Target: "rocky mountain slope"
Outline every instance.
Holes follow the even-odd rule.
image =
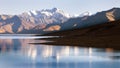
[[[56,24],[62,23],[68,20],[71,16],[67,13],[66,13],[63,11],[59,9],[55,8],[51,9],[49,9],[38,11],[33,11],[25,12],[19,15],[0,15],[0,33],[25,33],[23,32],[27,33],[28,31],[32,33],[34,31],[32,31],[33,29],[36,30],[37,33],[37,30],[42,29],[46,27],[46,25],[53,23],[58,23]]]
[[[55,26],[59,26],[60,29],[56,31],[62,31],[66,30],[73,29],[83,28],[95,25],[104,23],[109,22],[115,21],[119,19],[120,19],[120,8],[114,8],[106,11],[99,12],[93,15],[89,16],[87,15],[82,17],[72,18],[65,22],[59,25],[58,24],[56,25],[51,26],[45,29],[45,30],[50,31],[51,31],[51,27]],[[52,31],[54,31],[53,29]]]
[[[87,47],[91,47],[104,48],[108,48],[119,49],[120,51],[120,18],[119,20],[110,22],[106,22],[101,24],[91,26],[86,28],[78,29],[69,30],[57,32],[46,34],[48,36],[62,36],[58,38],[50,38],[44,40],[53,41],[55,42],[42,43],[42,44],[57,45],[65,45],[74,46]]]
[[[98,12],[97,13],[93,15],[89,15],[88,11],[86,14],[80,14],[83,16],[75,17],[73,15],[73,18],[70,14],[66,13],[63,11],[59,9],[55,8],[52,9],[48,9],[39,11],[33,11],[25,12],[19,15],[0,15],[0,33],[13,33],[11,34],[15,33],[20,34],[18,33],[27,34],[44,34],[52,32],[59,31],[74,29],[83,28],[95,25],[104,23],[109,22],[115,21],[119,19],[120,19],[120,8],[114,8],[109,10]]]

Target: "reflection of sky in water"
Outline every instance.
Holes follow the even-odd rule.
[[[53,46],[37,44],[37,45],[32,44],[28,44],[28,43],[41,42],[45,42],[45,40],[34,40],[34,39],[29,37],[23,38],[18,39],[20,38],[17,36],[12,37],[10,35],[9,38],[2,37],[0,40],[0,68],[120,68],[120,53],[118,50],[117,52],[110,48],[103,49],[89,48],[72,47],[68,46]],[[35,36],[34,38],[36,38]],[[40,36],[39,38],[41,38]]]

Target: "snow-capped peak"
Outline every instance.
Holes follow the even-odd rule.
[[[52,11],[55,11],[53,12],[58,11],[61,9],[55,8],[53,8]]]
[[[90,16],[90,12],[87,11],[79,15],[79,17]]]
[[[90,12],[86,11],[86,12],[79,14],[75,14],[71,17],[79,17],[90,16],[92,14]]]
[[[26,13],[31,16],[33,15],[37,15],[38,14],[37,11],[33,10],[29,11]]]
[[[27,12],[27,14],[31,16],[31,12]]]
[[[63,15],[65,17],[70,18],[71,17],[69,13],[65,13],[64,11],[57,8],[54,8],[50,9],[40,10],[42,11],[40,12],[48,16],[50,16],[55,15],[53,16],[60,14],[58,15]]]
[[[35,15],[37,15],[37,11],[33,10],[30,12],[33,13]]]
[[[42,12],[41,13],[47,16],[52,16],[53,14],[49,12],[44,11]]]
[[[75,14],[71,17],[79,17],[81,15],[77,14]]]
[[[57,8],[56,13],[58,13],[65,16],[65,17],[70,18],[72,16],[70,14],[63,11],[63,10],[58,9]]]
[[[72,16],[68,13],[64,12],[64,11],[57,8],[53,8],[51,9],[44,9],[40,11],[37,11],[33,10],[28,12],[27,11],[28,15],[37,17],[42,16],[44,17],[45,15],[47,18],[47,16],[50,17],[50,16],[53,17],[51,16],[55,17],[56,16],[57,17],[62,16],[68,18],[70,18]],[[43,15],[44,15],[44,16],[43,16]]]

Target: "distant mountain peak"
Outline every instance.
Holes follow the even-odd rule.
[[[113,12],[117,11],[120,11],[120,8],[115,7],[111,9],[106,12],[110,12],[115,11]]]
[[[46,31],[50,31],[47,28],[48,28],[51,30],[60,30],[58,29],[62,30],[74,28],[80,28],[87,27],[93,25],[99,24],[107,22],[115,21],[120,19],[120,8],[115,8],[117,7],[113,8],[109,10],[99,12],[93,15],[91,15],[88,11],[84,12],[81,14],[77,14],[76,16],[72,16],[68,13],[67,13],[62,10],[57,8],[47,9],[40,10],[38,11],[39,10],[34,10],[22,13],[23,14],[17,15],[12,15],[14,16],[8,15],[0,15],[0,33],[33,33],[37,32],[38,33],[40,31],[44,33],[43,29],[47,29],[48,30],[44,30]],[[54,26],[50,28],[49,27],[51,26]],[[26,32],[27,31],[29,32]]]
[[[92,14],[90,12],[86,11],[86,12],[79,14],[74,14],[73,18],[74,17],[79,17],[90,16]]]
[[[33,10],[26,13],[30,16],[41,17],[41,16],[44,17],[57,17],[62,16],[68,18],[69,18],[72,16],[68,13],[63,11],[63,10],[57,8],[54,8],[50,9],[44,9],[37,11],[39,10]]]
[[[85,16],[89,16],[90,14],[91,13],[87,11],[79,15],[82,17]]]
[[[53,11],[61,10],[57,8],[52,8]]]
[[[57,8],[53,8],[51,9],[42,9],[41,12],[45,11],[53,13],[59,11],[63,11]]]

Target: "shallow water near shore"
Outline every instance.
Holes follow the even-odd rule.
[[[120,52],[119,50],[115,50],[111,48],[96,48],[88,47],[90,48],[81,47],[77,47],[73,45],[74,46],[57,46],[38,44],[29,44],[32,43],[43,43],[52,42],[50,41],[42,40],[42,38],[51,38],[48,36],[42,36],[24,35],[9,35],[5,36],[0,35],[0,68],[120,68]],[[39,40],[34,40],[37,39],[38,39],[39,37]]]

